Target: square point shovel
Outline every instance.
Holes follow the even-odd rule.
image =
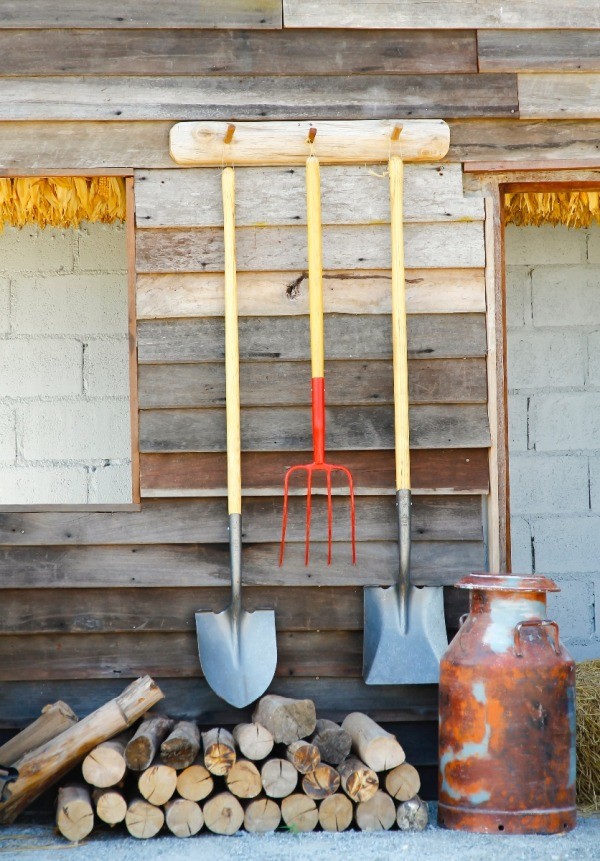
[[[242,546],[239,360],[235,248],[235,180],[233,167],[226,167],[222,174],[225,262],[225,347],[228,505],[231,578],[231,604],[221,613],[198,611],[195,616],[200,661],[207,683],[224,700],[238,708],[246,706],[262,695],[273,679],[277,661],[275,615],[273,610],[244,611],[242,607]]]
[[[408,364],[403,235],[403,162],[399,156],[391,156],[389,164],[392,247],[392,308],[395,444],[399,557],[398,578],[394,585],[387,588],[369,587],[364,590],[364,623],[363,676],[366,684],[385,685],[436,683],[439,679],[439,661],[447,646],[442,587],[415,587],[410,581],[411,507],[409,432]]]

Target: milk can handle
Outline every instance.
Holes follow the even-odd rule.
[[[550,641],[555,654],[560,655],[559,629],[558,625],[555,621],[538,619],[531,619],[517,623],[514,630],[514,639],[515,653],[518,658],[523,656],[521,641],[521,631],[523,627],[533,627],[545,629],[551,629],[551,636]]]

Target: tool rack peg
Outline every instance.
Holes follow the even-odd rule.
[[[224,140],[224,144],[230,144],[233,138],[236,129],[235,125],[229,124],[225,133]]]
[[[398,124],[396,124],[392,132],[391,136],[391,140],[395,142],[398,141],[402,132],[403,126]]]
[[[312,145],[316,136],[318,130],[314,127],[310,127],[309,130],[306,142]]]

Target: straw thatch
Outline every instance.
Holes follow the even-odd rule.
[[[583,190],[568,190],[552,192],[518,192],[505,194],[505,220],[507,224],[514,224],[518,226],[563,225],[573,228],[587,228],[595,221],[600,223],[600,195],[599,191]]]
[[[42,227],[50,226],[66,228],[77,227],[84,221],[108,223],[125,220],[125,188],[123,179],[118,177],[34,177],[0,178],[0,232],[7,225],[21,227],[32,224]]]
[[[590,812],[600,811],[600,660],[578,663],[576,670],[576,707],[577,729],[577,803],[582,810]]]

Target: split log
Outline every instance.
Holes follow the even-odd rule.
[[[129,803],[125,819],[126,828],[131,836],[140,839],[147,839],[156,836],[164,825],[164,814],[161,808],[154,805],[143,799],[135,798]]]
[[[43,707],[40,717],[0,747],[0,763],[7,766],[12,765],[28,752],[39,747],[57,736],[77,722],[78,718],[68,705],[62,701],[58,701]]]
[[[233,730],[233,737],[240,751],[247,759],[255,761],[264,759],[272,752],[274,741],[272,734],[264,727],[258,723],[246,723],[244,724],[238,724]]]
[[[306,741],[296,741],[287,746],[286,753],[286,758],[296,769],[300,774],[306,774],[317,768],[320,763],[320,756],[318,748],[314,745]]]
[[[336,723],[332,721],[324,719],[319,719],[316,724],[316,732],[310,741],[319,749],[320,757],[322,762],[337,766],[349,756],[352,744],[352,740],[349,734]]]
[[[171,799],[176,790],[177,782],[177,773],[175,769],[158,761],[142,772],[138,779],[138,789],[145,800],[157,806],[161,806]]]
[[[181,721],[176,724],[170,735],[161,743],[160,756],[163,763],[177,769],[185,769],[195,761],[200,749],[200,733],[198,727],[194,722],[186,721]]]
[[[399,828],[404,831],[410,830],[421,831],[427,827],[429,816],[428,805],[417,796],[398,804],[396,820]]]
[[[117,785],[124,777],[126,770],[125,751],[126,743],[125,739],[112,739],[97,746],[86,756],[82,764],[82,773],[86,782],[97,788],[106,788]]]
[[[270,694],[261,698],[253,715],[253,721],[266,727],[271,733],[276,743],[288,744],[308,736],[314,731],[316,724],[316,714],[314,702],[308,699],[300,700]]]
[[[235,743],[233,737],[230,732],[222,728],[214,728],[202,734],[204,757],[204,766],[213,774],[219,776],[223,776],[227,774],[234,764],[236,760]]]
[[[91,833],[94,825],[94,813],[89,792],[85,786],[67,786],[59,788],[56,819],[57,828],[66,839],[72,842],[79,842]]]
[[[395,768],[386,775],[385,782],[385,786],[387,791],[391,797],[398,801],[407,801],[416,796],[419,791],[421,783],[417,769],[413,766],[407,763],[403,763]]]
[[[239,830],[244,820],[244,812],[239,800],[229,792],[222,792],[208,800],[204,806],[204,815],[205,823],[208,829],[215,833],[223,835],[231,835]]]
[[[376,831],[389,830],[396,820],[396,811],[394,803],[390,796],[382,790],[378,790],[369,800],[360,802],[356,807],[355,815],[357,824],[361,831]]]
[[[281,811],[283,820],[290,830],[296,832],[308,832],[313,831],[318,823],[318,812],[316,804],[314,800],[303,794],[293,794],[283,798],[281,805]]]
[[[348,715],[342,723],[342,728],[348,732],[352,739],[353,751],[371,768],[377,772],[392,769],[404,762],[405,754],[401,746],[394,735],[386,731],[368,716],[362,713],[355,712]]]
[[[265,762],[261,770],[261,779],[263,787],[267,796],[274,798],[282,798],[288,796],[293,793],[298,781],[298,773],[294,766],[286,760],[274,758]]]
[[[338,766],[338,772],[340,776],[342,789],[353,801],[358,802],[366,801],[373,797],[378,790],[379,786],[379,780],[377,774],[362,762],[355,757],[350,757]]]
[[[169,830],[176,836],[182,838],[186,838],[195,835],[201,830],[204,823],[204,817],[200,805],[193,801],[181,798],[169,801],[165,806],[165,822]]]
[[[92,794],[92,799],[94,803],[97,817],[103,822],[112,826],[124,821],[127,810],[127,804],[121,792],[113,788],[107,789],[95,789]]]
[[[340,793],[336,793],[325,798],[321,803],[319,807],[319,822],[324,831],[331,832],[340,832],[346,830],[350,825],[352,821],[354,810],[353,804],[348,797]]]
[[[213,778],[205,767],[199,763],[195,763],[180,772],[177,778],[177,791],[180,796],[185,799],[198,802],[209,796],[213,790],[214,784]]]
[[[244,816],[244,827],[247,832],[254,833],[267,833],[275,831],[280,824],[281,816],[281,811],[279,805],[271,799],[267,798],[262,798],[251,801],[246,808]]]
[[[156,757],[160,746],[162,742],[173,728],[174,721],[168,717],[161,715],[147,715],[134,735],[127,745],[125,751],[125,757],[128,768],[135,771],[142,771],[150,766]]]
[[[226,777],[227,789],[238,798],[254,798],[259,795],[262,790],[261,776],[255,764],[248,760],[237,760],[228,773]]]
[[[305,775],[302,781],[302,787],[305,794],[314,799],[320,800],[332,795],[337,792],[340,787],[341,780],[338,771],[331,766],[325,764],[321,764],[313,771]]]
[[[4,788],[5,801],[0,802],[0,824],[11,824],[20,813],[47,788],[59,780],[85,757],[87,753],[100,743],[123,731],[163,697],[163,693],[149,676],[145,676],[130,684],[119,696],[105,704],[82,720],[74,724],[58,736],[20,758],[14,765],[19,771],[18,779]]]

